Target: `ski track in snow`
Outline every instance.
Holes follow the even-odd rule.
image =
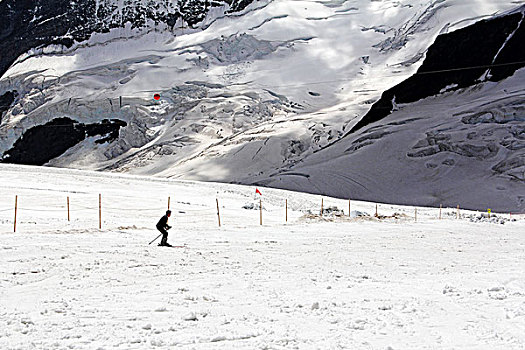
[[[522,349],[525,342],[524,220],[499,224],[455,220],[455,210],[443,210],[444,220],[436,220],[437,208],[418,208],[418,222],[413,222],[414,207],[379,205],[380,214],[402,213],[406,219],[378,221],[374,219],[334,220],[304,219],[305,210],[318,210],[320,196],[260,188],[263,194],[265,226],[259,226],[259,210],[242,210],[243,203],[259,203],[253,187],[187,182],[65,170],[0,165],[0,174],[3,183],[0,209],[0,349],[58,348],[193,349],[324,349],[333,348],[376,349]],[[168,194],[174,214],[169,241],[188,248],[161,248],[147,243],[157,235],[154,225],[165,209]],[[12,234],[14,194],[18,194],[18,233]],[[376,204],[354,201],[351,209],[372,213]],[[103,229],[98,231],[98,192],[103,196]],[[65,216],[65,195],[71,196],[72,221],[68,223]],[[217,227],[214,197],[219,197],[223,227]],[[348,202],[324,197],[324,205],[345,208]],[[284,225],[283,198],[289,198],[289,223]]]

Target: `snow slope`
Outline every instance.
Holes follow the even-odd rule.
[[[45,164],[52,166],[115,171],[185,179],[262,184],[335,195],[408,203],[404,189],[400,195],[382,189],[396,183],[377,175],[392,171],[377,162],[372,169],[366,168],[373,158],[356,165],[337,164],[339,178],[358,168],[360,177],[372,178],[373,184],[355,187],[348,181],[336,182],[327,178],[304,183],[304,179],[284,180],[282,174],[310,169],[312,164],[319,164],[317,152],[345,136],[383,92],[415,73],[425,56],[425,52],[439,34],[456,30],[515,8],[522,2],[511,1],[451,0],[363,1],[264,1],[256,1],[238,13],[226,13],[227,7],[215,9],[195,28],[155,26],[134,29],[133,24],[92,35],[90,39],[67,48],[54,46],[24,54],[0,79],[0,94],[15,90],[18,95],[3,116],[0,125],[0,151],[7,152],[32,126],[45,124],[58,117],[65,117],[84,124],[100,123],[107,118],[127,122],[114,142],[100,144],[97,137],[89,137]],[[506,179],[503,191],[498,181],[489,183],[490,193],[480,200],[467,188],[457,185],[451,193],[428,194],[427,185],[439,189],[443,180],[437,184],[422,182],[414,203],[434,206],[441,200],[448,205],[462,204],[481,209],[490,204],[502,210],[523,210],[522,194],[523,182],[513,183]],[[458,167],[452,183],[482,168],[484,174],[467,185],[473,187],[485,183],[496,163],[476,164]],[[337,159],[342,151],[322,151],[323,162]],[[428,160],[412,158],[416,168],[424,167]],[[60,137],[60,127],[49,129],[55,137]],[[427,178],[427,173],[417,170],[416,179]],[[310,176],[317,177],[325,168],[316,168]],[[161,93],[161,101],[152,100],[153,93]],[[510,193],[517,194],[509,201],[501,199]],[[519,88],[521,80],[515,78],[512,83]],[[499,93],[485,95],[491,101]],[[391,149],[381,142],[381,149]],[[403,179],[404,171],[395,174]]]
[[[342,197],[431,206],[447,205],[452,206],[459,204],[468,208],[492,208],[502,211],[525,211],[525,184],[524,103],[525,91],[522,84],[525,78],[525,71],[521,70],[512,77],[500,83],[488,83],[469,89],[446,93],[410,104],[398,106],[398,110],[379,122],[374,123],[360,133],[350,134],[287,170],[258,181],[268,186],[295,189],[311,188],[316,192]]]
[[[458,221],[454,210],[444,209],[441,221],[435,208],[418,208],[418,222],[413,221],[414,208],[379,204],[379,215],[398,213],[396,218],[338,218],[325,213],[325,219],[309,215],[307,210],[319,211],[320,196],[262,188],[265,224],[260,227],[258,210],[242,209],[255,201],[251,187],[22,166],[0,165],[3,195],[0,200],[0,343],[1,349],[61,348],[190,349],[316,349],[320,348],[385,349],[522,349],[525,343],[524,228],[524,216],[516,221],[503,220],[508,215],[499,215],[494,223],[476,219],[480,214],[464,212]],[[163,248],[148,244],[157,234],[154,225],[165,209],[168,194],[174,214],[169,241],[187,248]],[[352,201],[352,210],[371,213],[376,209],[373,203]],[[346,210],[348,202],[324,197],[324,204]],[[19,204],[17,234],[12,233],[14,196]],[[98,193],[102,193],[103,230],[98,230]],[[223,227],[217,228],[215,198],[219,198]],[[70,196],[71,222],[66,221],[65,198]],[[289,202],[289,222],[284,224],[284,198]]]

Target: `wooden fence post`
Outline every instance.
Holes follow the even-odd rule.
[[[287,198],[285,201],[286,212],[285,210],[285,219],[287,223],[288,220],[288,213]]]
[[[15,199],[15,205],[14,222],[14,232],[16,233],[17,214],[17,209],[18,197],[16,194]]]
[[[321,205],[320,217],[321,216],[323,216],[323,210],[324,202],[324,198],[322,198]]]
[[[221,227],[220,213],[219,208],[219,203],[217,198],[216,200],[217,205],[217,209],[218,223],[219,227]]]
[[[170,195],[168,198],[168,210],[170,210]]]
[[[102,227],[102,211],[101,198],[101,194],[99,194],[99,229],[103,228]]]
[[[70,220],[70,207],[69,196],[67,196],[67,209],[68,219],[68,223]]]
[[[417,208],[415,208],[415,222],[417,222]]]
[[[376,217],[378,217],[378,204],[376,204],[375,218]]]
[[[263,225],[262,212],[262,199],[260,199],[260,225]]]
[[[443,219],[442,218],[442,204],[440,204],[439,216],[439,220]]]
[[[351,217],[351,201],[349,198],[348,204],[348,208],[349,208],[348,212],[348,216]]]

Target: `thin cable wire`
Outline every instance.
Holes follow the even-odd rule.
[[[400,75],[382,75],[360,79],[350,78],[338,79],[319,81],[314,81],[302,83],[275,85],[262,84],[255,82],[253,83],[256,85],[267,88],[284,87],[294,87],[315,85],[339,82],[369,82],[374,79],[383,80],[386,78],[400,77]],[[525,60],[505,63],[462,67],[445,69],[419,72],[414,73],[411,77],[419,75],[437,74],[441,73],[454,72],[466,70],[481,69],[487,69],[506,66],[525,64]],[[255,70],[247,72],[250,73],[263,72],[269,70]],[[135,97],[123,96],[119,96],[123,98],[133,98]],[[214,76],[219,77],[224,74],[214,74]],[[66,127],[70,127],[74,125],[60,125]],[[352,92],[360,92],[360,90],[355,90]],[[130,105],[128,104],[123,104],[123,106]],[[51,128],[55,126],[47,126]],[[118,100],[118,97],[114,98]]]
[[[66,211],[66,207],[61,208],[63,209],[56,208],[58,209],[44,209],[32,208],[22,207],[18,207],[18,210],[20,210],[32,212],[61,212]]]
[[[361,79],[338,79],[322,81],[315,81],[304,83],[291,84],[281,85],[267,85],[255,83],[260,86],[267,87],[282,87],[305,86],[330,83],[337,82],[347,82],[364,81],[368,82],[372,79],[384,80],[382,79],[393,77],[399,77],[399,75],[382,75],[380,76]],[[462,67],[446,69],[430,71],[416,72],[408,78],[413,77],[419,75],[434,74],[450,72],[455,72],[464,70],[481,69],[487,69],[497,67],[513,65],[525,64],[525,61],[518,61],[514,62],[498,64],[494,64],[477,66]]]

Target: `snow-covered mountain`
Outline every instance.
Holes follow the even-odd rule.
[[[0,61],[0,151],[5,162],[118,171],[178,178],[256,184],[370,200],[423,205],[460,205],[467,208],[521,211],[525,209],[525,147],[523,103],[525,54],[523,44],[524,1],[439,0],[375,1],[354,0],[306,1],[270,0],[248,1],[58,1],[36,2],[4,0],[0,2],[0,38],[6,49]]]

